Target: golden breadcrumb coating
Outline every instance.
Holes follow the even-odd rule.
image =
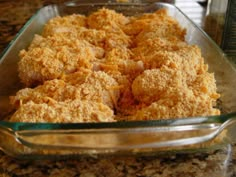
[[[115,121],[113,117],[113,111],[107,106],[101,103],[85,100],[77,100],[77,99],[72,101],[62,102],[51,101],[47,103],[43,103],[37,104],[31,101],[28,102],[19,107],[19,108],[13,115],[10,119],[11,122],[40,122],[63,123],[68,123],[91,122],[113,122]]]
[[[147,70],[142,74],[135,79],[132,86],[132,90],[135,97],[138,101],[143,102],[147,105],[150,105],[137,112],[132,118],[133,119],[142,120],[141,118],[142,116],[147,117],[143,120],[167,118],[190,117],[204,115],[217,115],[221,113],[218,109],[214,109],[215,101],[219,98],[219,94],[217,94],[215,82],[214,75],[206,72],[197,76],[195,80],[188,85],[181,71],[177,71],[165,68],[165,70],[161,69],[157,69]]]
[[[104,45],[106,38],[106,32],[103,30],[90,29],[83,27],[82,27],[77,31],[76,35],[78,39],[82,39],[87,41],[92,44],[96,46],[101,46],[102,48],[105,44]]]
[[[111,50],[106,52],[105,55],[105,61],[99,64],[100,69],[101,69],[107,72],[116,70],[125,75],[128,75],[133,78],[137,76],[139,74],[144,70],[143,62],[141,61],[135,61],[131,59],[132,52],[129,49],[125,48],[115,48]]]
[[[15,96],[10,97],[10,102],[16,110],[10,121],[36,122],[104,122],[130,120],[147,120],[216,115],[220,114],[219,110],[215,108],[216,101],[220,96],[217,92],[214,74],[208,72],[208,65],[204,63],[200,48],[195,45],[189,45],[185,40],[186,29],[182,28],[177,20],[168,15],[167,9],[161,9],[155,12],[129,17],[110,9],[102,8],[86,16],[73,14],[63,17],[58,16],[50,20],[44,27],[42,35],[36,35],[28,48],[21,50],[18,70],[21,81],[28,87],[17,92]]]
[[[66,47],[70,49],[71,49],[71,53],[74,49],[78,54],[82,55],[83,50],[79,51],[80,48],[91,48],[91,49],[94,53],[93,59],[95,55],[96,58],[102,58],[105,52],[103,48],[93,45],[89,42],[88,41],[92,36],[95,37],[98,35],[100,35],[100,33],[93,36],[91,31],[91,36],[89,36],[90,34],[86,34],[82,32],[81,31],[81,36],[76,35],[72,37],[68,37],[61,35],[54,34],[56,35],[46,37],[46,38],[36,34],[28,49],[30,52],[30,50],[38,47],[39,48],[50,48],[55,51],[57,52],[61,50],[62,47]],[[103,39],[101,39],[97,38],[97,42],[98,42]],[[87,55],[83,56],[86,57],[86,56]]]
[[[139,43],[145,40],[157,37],[166,38],[173,38],[173,37],[178,39],[182,41],[184,41],[186,32],[185,29],[180,28],[179,24],[177,22],[173,23],[169,23],[165,22],[166,23],[160,22],[159,22],[152,24],[152,23],[144,29],[136,36],[135,41],[137,43]]]
[[[114,26],[121,27],[125,25],[129,22],[129,18],[124,16],[123,14],[119,13],[116,12],[116,11],[104,8],[102,8],[95,12],[94,12],[88,16],[88,20],[87,22],[89,27],[95,29],[102,29],[106,27],[107,26]]]
[[[83,15],[74,14],[72,15],[65,16],[63,17],[59,16],[52,19],[45,25],[42,34],[42,36],[46,37],[51,36],[58,36],[60,37],[65,36],[69,38],[73,38],[82,39],[87,41],[97,46],[102,46],[104,42],[106,35],[105,31],[101,30],[91,29],[87,28],[87,17]]]
[[[140,50],[136,60],[141,60],[144,64],[144,69],[160,68],[164,66],[173,69],[183,71],[182,74],[186,75],[186,79],[190,82],[194,80],[197,74],[200,73],[204,72],[207,70],[207,66],[208,65],[204,64],[204,59],[202,58],[200,49],[196,46],[195,46],[187,45],[189,46],[182,47],[176,50],[170,51],[161,50],[159,51],[153,51],[152,53],[148,53],[144,52],[142,54]]]
[[[105,30],[106,30],[106,34],[105,47],[104,45],[105,50],[110,50],[114,48],[130,47],[131,45],[131,40],[129,36],[125,34],[122,30],[116,30],[114,31],[112,27],[108,26],[107,26]]]
[[[186,89],[182,88],[177,90],[174,94],[170,93],[166,98],[161,99],[156,102],[153,102],[152,104],[137,111],[129,120],[152,120],[165,119],[174,118],[189,117],[200,116],[217,115],[221,114],[219,110],[214,108],[213,107],[212,101],[207,98],[209,97],[197,97],[193,94],[192,90],[185,88]]]
[[[157,101],[162,98],[167,96],[165,95],[173,92],[173,95],[176,91],[176,88],[179,88],[186,87],[186,83],[184,82],[184,78],[181,72],[181,71],[169,69],[170,68],[162,68],[160,69],[156,69],[146,70],[141,74],[137,77],[135,79],[132,84],[132,92],[135,98],[136,99],[140,102],[142,102],[146,104],[150,104],[155,101]]]
[[[164,22],[168,20],[174,21],[175,20],[167,15],[167,10],[165,9],[161,9],[153,13],[146,13],[136,16],[131,16],[129,20],[129,23],[123,27],[123,29],[126,34],[135,36],[140,33],[143,29],[148,28],[146,27],[152,23],[155,23],[155,21],[164,21]]]
[[[142,22],[142,25],[139,25],[141,27],[137,27],[140,29],[138,33],[136,33],[136,35],[134,39],[134,45],[138,45],[144,41],[149,40],[147,39],[165,38],[169,40],[173,40],[173,39],[181,41],[185,41],[185,39],[186,29],[182,28],[176,20],[167,15],[167,11],[163,9],[151,14],[146,14],[133,21],[136,22]],[[131,29],[134,28],[135,30],[135,27],[131,27]],[[138,25],[138,24],[133,23],[135,24],[133,25]]]
[[[62,74],[72,73],[76,71],[80,68],[92,68],[90,61],[96,60],[96,57],[103,55],[103,49],[96,47],[84,40],[72,39],[68,39],[65,37],[59,38],[52,36],[53,37],[44,38],[36,36],[39,39],[34,40],[28,51],[24,50],[20,51],[20,60],[18,64],[19,76],[24,84],[28,86],[35,85],[39,83],[43,83],[44,81],[53,79],[60,78]]]
[[[176,20],[169,16],[166,9],[162,9],[153,13],[145,14],[135,17],[131,18],[130,21],[127,25],[123,27],[126,34],[130,35],[134,37],[135,37],[135,43],[138,43],[149,38],[160,37],[168,37],[168,38],[173,36],[179,38],[180,40],[184,40],[184,37],[186,33],[186,30],[180,27],[179,23]]]
[[[110,50],[117,47],[127,47],[130,45],[131,41],[129,36],[125,34],[122,28],[125,25],[129,22],[129,18],[119,13],[117,13],[113,10],[111,10],[103,8],[93,13],[88,16],[88,21],[87,21],[89,28],[100,30],[104,30],[106,33],[105,50]]]
[[[60,102],[77,99],[80,99],[80,94],[78,89],[74,86],[69,84],[62,80],[55,79],[53,80],[47,81],[42,85],[40,85],[34,88],[25,88],[18,91],[15,96],[10,97],[10,101],[12,105],[16,108],[18,108],[24,104],[28,103],[28,102],[32,101],[37,104],[43,103],[47,103],[53,100]]]
[[[60,80],[56,79],[44,82],[44,84],[37,87],[33,89],[31,88],[26,88],[21,90],[17,92],[16,96],[10,97],[11,104],[16,108],[31,101],[38,104],[41,103],[47,103],[53,100],[60,102],[65,102],[65,101],[78,99],[83,100],[91,100],[95,102],[100,102],[112,108],[116,107],[119,96],[119,90],[118,83],[111,77],[105,73],[101,71],[96,72],[92,72],[86,71],[88,72],[79,72],[68,75],[63,78],[65,80]]]
[[[170,39],[158,37],[154,37],[154,38],[147,39],[140,42],[135,46],[137,47],[132,48],[133,55],[133,59],[137,59],[139,57],[151,55],[151,53],[161,51],[175,51],[188,46],[188,45],[186,42],[178,40],[177,38],[168,38]]]
[[[75,86],[80,92],[81,99],[91,100],[104,103],[105,104],[112,108],[115,108],[120,95],[119,86],[115,79],[114,79],[110,76],[104,72],[100,71],[96,72],[93,72],[87,76],[83,84],[76,84]]]
[[[63,31],[54,33],[50,35],[51,37],[53,36],[59,38],[67,37],[65,38],[69,39],[75,39],[85,40],[90,43],[96,46],[98,46],[103,47],[105,44],[106,36],[106,32],[103,30],[89,29],[85,27],[79,27],[81,28],[71,30],[71,31],[67,33]],[[46,38],[49,37],[49,36],[46,36]]]
[[[50,36],[55,34],[56,33],[72,33],[78,29],[78,28],[82,27],[86,27],[87,25],[86,18],[84,15],[74,14],[73,15],[63,16],[65,17],[58,16],[48,21],[46,25],[45,25],[43,30],[42,35],[46,37],[46,36]]]
[[[205,72],[206,73],[198,74],[195,80],[190,84],[189,83],[189,88],[192,89],[193,92],[196,97],[200,97],[205,96],[210,100],[213,102],[213,105],[217,99],[221,97],[220,96],[217,92],[216,82],[213,73]]]

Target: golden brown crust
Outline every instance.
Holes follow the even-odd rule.
[[[47,36],[51,36],[55,34],[56,33],[62,33],[65,35],[71,35],[69,34],[75,32],[78,28],[82,27],[86,27],[87,25],[86,18],[84,15],[74,14],[73,15],[63,16],[65,17],[58,16],[49,20],[46,25],[45,25],[43,30],[42,35],[46,37]]]
[[[82,72],[77,72],[66,76],[60,80],[56,79],[44,82],[44,84],[37,87],[33,89],[27,88],[21,90],[17,92],[16,96],[10,98],[12,104],[16,109],[22,105],[32,101],[37,104],[50,102],[52,100],[58,102],[63,102],[70,101],[78,99],[83,100],[89,100],[102,103],[112,108],[116,107],[119,96],[119,90],[118,83],[111,77],[107,74],[101,71],[95,72],[86,71]]]
[[[54,36],[46,38],[35,36],[42,39],[33,40],[33,42],[28,51],[24,50],[20,51],[20,60],[18,65],[19,71],[19,76],[25,85],[30,86],[42,83],[47,80],[50,80],[61,77],[61,75],[75,72],[81,68],[92,68],[91,60],[92,61],[104,54],[103,53],[103,49],[96,47],[84,40],[72,39],[68,39],[65,37],[57,38],[59,37]]]
[[[150,120],[165,119],[174,118],[189,117],[200,116],[217,115],[221,114],[219,110],[214,108],[213,107],[212,101],[206,96],[198,97],[194,96],[192,90],[185,88],[186,89],[182,88],[177,90],[174,93],[172,92],[166,96],[166,97],[155,102],[152,102],[152,104],[137,111],[135,115],[131,116],[130,120]]]
[[[157,101],[162,98],[167,96],[165,95],[168,94],[175,94],[175,93],[179,88],[186,87],[186,83],[184,82],[184,78],[181,72],[167,68],[162,67],[164,68],[158,69],[145,70],[142,74],[135,78],[135,79],[132,84],[132,92],[135,98],[136,99],[140,102],[142,102],[146,104],[150,104],[155,101]]]
[[[45,103],[37,104],[31,101],[24,104],[20,107],[10,119],[11,122],[41,122],[62,123],[67,123],[90,122],[113,122],[115,121],[113,117],[113,111],[107,106],[101,103],[96,102],[92,101],[83,100],[79,100],[75,100],[66,102],[58,102],[52,101],[47,104]]]
[[[93,13],[88,16],[88,25],[90,28],[97,29],[103,29],[107,27],[108,26],[121,27],[125,25],[129,22],[129,19],[122,14],[120,13],[118,13],[113,10],[103,8]]]

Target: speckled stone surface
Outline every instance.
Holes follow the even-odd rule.
[[[61,0],[44,0],[46,1],[36,0],[32,1],[28,0],[21,0],[17,1],[13,0],[8,0],[10,1],[0,1],[0,51],[1,53],[8,44],[15,36],[23,26],[26,22],[37,10],[46,5],[57,3],[61,3],[65,1]]]
[[[3,176],[25,176],[42,177],[46,176],[55,177],[136,177],[134,176],[141,177],[225,177],[223,176],[231,177],[235,176],[234,172],[235,168],[233,164],[235,161],[231,158],[235,155],[231,153],[230,145],[223,148],[210,153],[205,153],[183,154],[159,156],[145,156],[139,157],[129,156],[119,156],[113,157],[111,156],[99,158],[92,157],[88,158],[82,158],[74,160],[59,160],[55,161],[51,160],[38,160],[34,161],[24,160],[17,160],[2,154],[0,156],[0,171]]]
[[[0,177],[14,177],[18,176],[23,177],[43,177],[47,176],[52,177],[126,177],[132,177],[136,176],[141,177],[210,177],[221,177],[225,176],[230,177],[236,176],[236,154],[234,148],[228,145],[218,150],[208,153],[181,154],[161,156],[156,155],[156,156],[137,157],[131,156],[120,156],[112,157],[110,156],[98,158],[93,157],[76,159],[58,160],[38,160],[34,161],[30,160],[18,160],[8,156],[2,152],[0,152]],[[0,52],[2,52],[24,24],[39,8],[45,5],[60,2],[64,2],[59,0],[43,1],[37,0],[33,1],[27,0],[18,1],[10,0],[8,1],[0,1]]]

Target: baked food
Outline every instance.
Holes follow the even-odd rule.
[[[182,28],[176,20],[169,16],[166,10],[162,9],[152,13],[129,17],[111,10],[103,8],[87,16],[79,15],[71,15],[63,17],[57,17],[49,21],[45,26],[42,35],[36,35],[28,49],[20,51],[19,74],[21,80],[28,88],[19,91],[16,95],[11,97],[11,102],[16,111],[9,121],[38,122],[91,122],[131,120],[147,120],[212,115],[217,115],[221,112],[213,106],[220,95],[216,91],[216,86],[214,74],[208,72],[207,64],[205,64],[198,46],[188,44],[184,38],[186,30]],[[64,115],[61,119],[51,117],[58,115]],[[71,110],[64,114],[64,110]],[[64,117],[73,117],[68,120]],[[67,105],[72,105],[69,109]],[[35,111],[28,111],[30,109]]]

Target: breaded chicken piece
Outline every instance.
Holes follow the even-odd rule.
[[[213,108],[213,106],[212,101],[207,98],[209,97],[198,97],[194,96],[192,90],[185,88],[186,89],[181,88],[174,94],[169,94],[169,96],[163,99],[161,99],[156,102],[154,102],[150,105],[137,111],[134,115],[129,118],[129,120],[155,120],[173,118],[192,117],[196,116],[200,116],[219,115],[220,111],[217,109]]]
[[[186,87],[185,79],[181,71],[169,69],[170,68],[162,67],[164,68],[156,69],[146,70],[141,74],[137,77],[135,79],[132,84],[132,92],[136,100],[140,101],[139,102],[147,104],[147,105],[159,100],[159,99],[167,97],[166,96],[166,94],[173,94],[180,88]]]
[[[17,109],[22,105],[27,103],[31,101],[37,104],[50,102],[52,100],[60,102],[71,100],[80,99],[80,93],[78,89],[74,86],[69,84],[62,80],[54,79],[55,80],[45,81],[43,85],[40,85],[34,88],[25,88],[18,91],[15,96],[11,96],[10,99],[10,103]]]
[[[19,76],[21,80],[26,86],[30,86],[43,83],[44,81],[59,78],[64,74],[72,73],[76,71],[80,68],[87,68],[91,69],[92,67],[91,61],[95,60],[101,55],[103,55],[103,49],[94,46],[84,40],[68,39],[65,37],[62,38],[50,37],[46,39],[36,36],[36,39],[30,47],[28,51],[24,50],[20,51],[20,60],[18,64]]]
[[[94,56],[97,58],[103,58],[104,54],[104,49],[100,47],[93,45],[92,44],[88,42],[88,38],[91,38],[92,36],[89,37],[89,34],[83,34],[83,31],[81,31],[81,36],[77,35],[73,37],[69,38],[65,36],[61,35],[56,35],[50,36],[45,38],[41,36],[36,34],[29,47],[28,46],[28,50],[31,50],[35,48],[42,48],[47,47],[58,52],[59,51],[60,51],[62,47],[67,47],[71,49],[72,51],[77,52],[81,55],[79,49],[83,47],[84,48],[92,48],[90,49],[94,52]],[[95,34],[94,37],[98,37],[96,36],[100,34]],[[97,42],[98,42],[103,39],[98,39]],[[104,38],[104,36],[102,36],[100,37]],[[92,31],[91,34],[93,33]]]
[[[131,42],[130,37],[123,32],[122,27],[128,23],[129,22],[129,18],[124,16],[123,14],[118,13],[113,10],[111,10],[103,8],[93,13],[88,16],[88,24],[89,28],[100,30],[104,30],[106,33],[105,49],[108,50],[118,47],[127,47],[129,46]]]
[[[185,40],[186,30],[181,28],[177,22],[175,23],[166,23],[160,22],[158,23],[150,24],[147,28],[143,29],[141,33],[140,33],[136,36],[135,41],[137,44],[145,40],[158,37],[165,38],[169,39],[174,37],[180,40],[180,41],[184,41]]]
[[[59,16],[52,19],[47,22],[44,27],[42,34],[42,36],[46,37],[51,36],[55,36],[60,37],[65,36],[70,39],[71,38],[75,38],[85,40],[97,46],[103,46],[104,44],[103,45],[105,38],[105,31],[102,30],[92,29],[87,28],[87,19],[88,18],[83,15],[74,14],[72,15],[65,16],[63,17]]]
[[[67,32],[68,36],[71,33],[75,32],[78,28],[82,27],[86,27],[87,25],[87,19],[84,15],[74,14],[73,15],[63,16],[65,17],[58,16],[49,20],[45,25],[43,29],[42,35],[45,37],[47,36],[51,36],[55,34],[56,33],[63,33],[65,36]]]
[[[168,39],[175,38],[181,41],[185,41],[186,29],[181,27],[178,22],[171,17],[163,13],[166,13],[166,10],[161,10],[159,16],[157,12],[157,17],[147,23],[143,26],[142,30],[134,39],[136,44],[140,44],[139,43],[148,39],[159,38],[166,38]],[[145,20],[147,18],[144,18],[141,20]]]
[[[97,101],[97,102],[101,102],[110,107],[111,108],[115,109],[117,107],[117,103],[120,96],[120,87],[116,81],[116,80],[104,72],[103,71],[100,71],[96,72],[91,72],[86,78],[83,84],[75,84],[75,87],[79,89],[80,93],[81,99]],[[71,74],[73,75],[66,77],[66,82],[70,83],[74,81],[69,78],[75,74]]]
[[[113,111],[107,106],[101,103],[85,100],[72,100],[74,101],[62,102],[51,101],[48,103],[42,103],[38,104],[31,101],[28,102],[19,107],[19,108],[12,116],[9,121],[14,122],[34,122],[34,123],[38,122],[43,123],[43,122],[58,123],[68,123],[91,122],[113,122],[115,121],[113,117]]]
[[[119,90],[118,83],[111,77],[105,73],[101,71],[97,72],[92,72],[87,71],[83,72],[77,72],[66,76],[60,80],[56,79],[44,82],[44,84],[32,89],[33,88],[26,88],[21,90],[17,92],[16,96],[10,97],[10,101],[12,105],[16,108],[31,101],[35,103],[47,103],[53,100],[60,102],[64,102],[70,100],[74,100],[78,99],[83,100],[91,100],[95,102],[100,102],[112,108],[116,107],[119,96]]]
[[[186,30],[183,28],[181,28],[178,22],[167,14],[167,10],[166,9],[162,9],[150,14],[145,14],[138,17],[132,19],[130,23],[124,27],[124,31],[129,34],[133,35],[133,39],[132,46],[142,46],[146,48],[147,50],[162,50],[168,48],[174,47],[178,46],[176,44],[180,45],[181,43],[185,43],[185,38]],[[147,46],[152,46],[151,49]]]
[[[96,46],[103,47],[104,47],[106,38],[106,32],[103,30],[89,29],[85,27],[81,27],[77,29],[71,29],[70,32],[61,31],[57,32],[54,33],[50,35],[51,37],[53,36],[59,38],[67,37],[65,38],[69,39],[75,39],[85,40],[90,43]],[[47,39],[49,36],[46,36]]]
[[[124,15],[115,11],[110,9],[102,8],[95,12],[94,12],[87,17],[87,21],[89,28],[98,29],[102,29],[107,26],[121,27],[125,25],[129,22],[129,18],[124,16]]]
[[[132,86],[132,90],[135,97],[138,101],[143,102],[147,105],[150,105],[138,111],[133,115],[131,119],[138,120],[147,120],[169,118],[188,117],[210,115],[219,115],[220,111],[214,108],[216,101],[221,95],[217,94],[215,80],[214,75],[207,72],[197,75],[195,80],[188,85],[183,75],[183,71],[172,71],[169,69],[165,70],[161,69],[157,69],[147,70],[142,74],[135,79]]]
[[[202,58],[200,49],[196,46],[191,46],[189,45],[173,51],[154,51],[150,53],[145,53],[144,51],[143,55],[140,50],[140,55],[137,55],[137,59],[135,60],[141,60],[144,64],[144,68],[147,69],[151,69],[164,67],[168,67],[172,69],[177,70],[183,71],[182,73],[186,76],[187,82],[191,82],[195,79],[197,74],[205,72],[208,69],[206,64],[204,64],[204,59]]]
[[[124,32],[128,35],[135,36],[137,35],[145,29],[151,24],[156,23],[177,23],[177,21],[168,15],[168,13],[166,9],[160,9],[153,13],[145,13],[141,15],[137,16],[134,16],[130,17],[130,20],[128,24],[123,27]]]

